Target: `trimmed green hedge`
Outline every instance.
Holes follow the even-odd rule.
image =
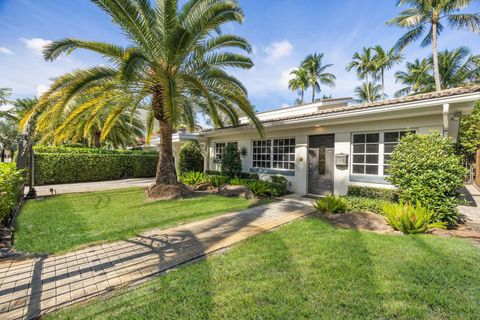
[[[136,152],[123,154],[122,153],[112,154],[78,153],[39,153],[35,153],[35,185],[84,182],[95,181],[112,180],[130,177],[151,177],[155,176],[158,159],[158,154]]]
[[[123,155],[128,154],[147,155],[145,154],[154,155],[158,155],[157,151],[128,150],[118,149],[94,148],[74,147],[52,146],[43,146],[34,146],[34,152],[36,153],[71,154],[119,154]]]
[[[16,164],[12,162],[13,163],[0,163],[0,225],[2,220],[8,216],[16,206],[20,197],[21,185],[24,179],[21,170],[16,170]]]
[[[383,200],[395,202],[398,201],[398,190],[394,189],[382,188],[371,187],[361,186],[348,186],[348,193],[347,191],[348,196],[358,197],[362,197],[366,198]]]

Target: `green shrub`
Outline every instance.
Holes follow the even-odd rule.
[[[321,198],[317,198],[313,204],[314,207],[319,211],[323,213],[343,213],[347,211],[347,204],[345,200],[341,197],[338,197],[331,194],[330,194],[325,197]]]
[[[256,180],[258,181],[252,181],[247,184],[247,186],[252,192],[255,196],[268,196],[271,192],[271,191],[267,182],[260,180]]]
[[[128,154],[145,155],[147,154],[152,155],[158,155],[158,151],[129,150],[118,149],[96,148],[77,147],[55,146],[45,146],[39,145],[34,147],[34,153],[49,153],[58,154],[62,153],[71,154],[120,154],[124,155]]]
[[[240,154],[238,147],[231,143],[227,143],[224,150],[221,161],[221,171],[222,175],[232,178],[236,177],[240,177],[242,172],[242,166]]]
[[[200,146],[197,141],[189,141],[182,146],[180,150],[178,167],[178,171],[179,175],[189,172],[199,172],[203,171],[203,163],[204,159],[201,150]]]
[[[0,163],[0,224],[12,211],[16,206],[18,202],[20,195],[20,189],[22,184],[24,180],[21,170],[16,170],[16,163]]]
[[[343,197],[346,202],[348,206],[347,212],[370,212],[378,214],[383,214],[383,209],[385,205],[393,203],[393,202],[385,200],[380,199],[376,199],[361,197],[347,196]]]
[[[35,185],[70,183],[119,179],[129,177],[154,177],[156,173],[156,169],[159,155],[150,153],[128,153],[124,154],[120,153],[116,154],[74,153],[39,153],[38,151],[35,155]]]
[[[270,185],[271,195],[274,197],[279,197],[285,195],[287,192],[287,179],[283,176],[270,176]]]
[[[244,179],[259,180],[259,175],[256,173],[247,173],[241,172],[238,176],[238,178]],[[206,170],[205,173],[212,176],[217,175],[222,175],[222,171]]]
[[[210,175],[212,176],[208,176],[208,180],[213,186],[214,187],[219,187],[227,183],[229,183],[229,178],[225,176],[217,175]]]
[[[390,167],[388,180],[398,188],[401,200],[406,203],[419,203],[434,212],[434,221],[446,222],[451,226],[456,224],[459,214],[456,207],[459,203],[457,189],[462,187],[467,171],[462,165],[460,157],[455,154],[455,148],[452,142],[436,132],[432,134],[409,134],[402,138],[393,153],[389,162]]]
[[[409,234],[426,233],[431,227],[445,228],[447,222],[439,222],[431,223],[435,216],[434,212],[426,207],[422,206],[420,202],[417,202],[415,206],[401,202],[397,204],[392,203],[385,206],[383,211],[389,225],[396,230],[400,231],[405,234]]]
[[[181,177],[180,175],[180,181],[185,184],[188,185],[192,186],[200,184],[209,182],[209,176],[202,172],[192,171],[184,173]]]
[[[394,189],[380,188],[361,186],[348,186],[348,191],[346,195],[356,197],[361,197],[373,199],[377,199],[395,202],[398,201],[398,191]]]

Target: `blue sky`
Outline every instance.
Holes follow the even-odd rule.
[[[353,54],[364,46],[382,45],[386,48],[391,47],[404,31],[398,28],[386,26],[385,22],[396,15],[402,9],[395,6],[396,1],[374,0],[352,0],[334,1],[312,0],[239,0],[247,16],[244,25],[227,25],[225,31],[245,36],[255,48],[251,56],[255,64],[253,70],[233,72],[247,85],[252,103],[261,111],[292,104],[296,97],[296,93],[289,91],[287,85],[289,72],[309,53],[320,52],[325,53],[325,62],[335,65],[329,70],[337,76],[336,88],[324,88],[324,93],[335,97],[352,96],[354,87],[360,83],[353,72],[344,71]],[[51,62],[45,62],[40,54],[42,46],[53,40],[69,37],[92,40],[104,40],[121,44],[127,43],[119,29],[111,23],[109,17],[88,0],[0,0],[0,87],[12,87],[14,97],[34,96],[46,89],[53,78],[71,70],[103,63],[102,59],[95,55],[84,51],[79,51]],[[448,30],[441,35],[439,49],[467,46],[474,53],[480,53],[480,36],[472,33]],[[430,54],[430,48],[421,48],[418,42],[405,49],[406,60],[425,57]],[[403,62],[386,75],[386,90],[391,98],[399,85],[394,82],[393,72],[403,68]],[[476,2],[469,7],[469,12],[480,12],[480,3]]]

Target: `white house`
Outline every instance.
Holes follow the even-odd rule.
[[[257,114],[265,127],[266,137],[261,140],[256,130],[243,118],[240,126],[189,133],[179,133],[174,136],[175,151],[177,155],[181,145],[187,140],[198,140],[205,153],[205,170],[219,170],[219,161],[226,143],[235,143],[242,152],[243,172],[257,172],[263,178],[273,175],[283,175],[289,180],[289,190],[301,194],[324,194],[328,193],[345,194],[349,185],[360,185],[382,187],[390,187],[385,178],[388,159],[400,137],[407,132],[430,133],[436,130],[455,139],[457,138],[460,117],[472,111],[475,101],[480,100],[480,85],[441,91],[364,104],[352,105],[350,98],[336,99],[327,99],[320,102],[263,112]]]

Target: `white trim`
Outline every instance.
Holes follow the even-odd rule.
[[[295,142],[294,147],[296,151],[297,145],[297,140],[295,136],[291,136],[289,137],[276,137],[261,139],[251,139],[250,142],[251,153],[252,157],[251,158],[250,168],[255,169],[268,169],[277,171],[288,172],[295,172],[296,162],[296,152],[294,152],[294,159],[293,163],[294,165],[294,169],[285,169],[273,168],[273,149],[274,145],[273,140],[286,139],[294,139]],[[264,168],[254,167],[253,164],[254,161],[253,156],[254,156],[253,143],[255,141],[267,141],[269,140],[271,141],[270,152],[270,167],[268,168]]]

